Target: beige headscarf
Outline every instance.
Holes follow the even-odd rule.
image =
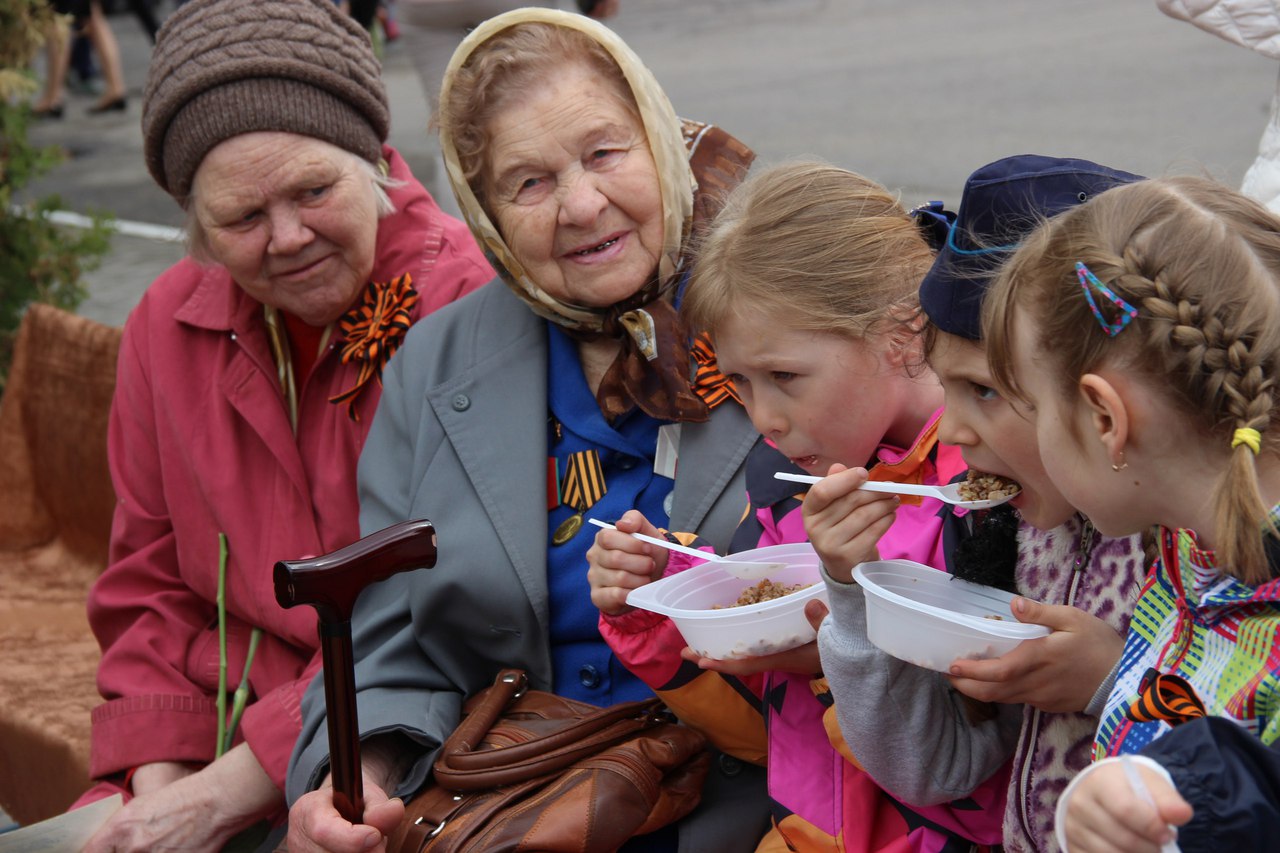
[[[441,102],[446,104],[455,74],[479,45],[506,29],[522,23],[539,22],[577,30],[601,45],[618,64],[635,97],[660,181],[663,210],[663,248],[657,275],[662,282],[673,282],[680,267],[682,249],[692,217],[692,199],[696,184],[691,170],[679,120],[664,91],[633,51],[611,30],[591,18],[554,9],[531,7],[504,13],[482,23],[461,43],[447,66],[442,85]],[[442,132],[441,145],[446,170],[464,217],[483,249],[496,261],[495,268],[537,314],[566,327],[594,331],[600,330],[607,310],[570,304],[545,293],[525,272],[476,198],[466,180],[452,139]]]
[[[615,417],[637,404],[651,416],[675,420],[706,420],[708,407],[689,386],[688,344],[668,299],[686,263],[683,253],[694,221],[696,182],[689,156],[712,130],[733,148],[714,159],[720,177],[730,172],[735,183],[751,161],[750,151],[728,135],[708,126],[681,122],[652,73],[617,35],[589,17],[543,8],[525,8],[502,14],[481,24],[459,46],[447,67],[442,86],[441,103],[447,103],[455,76],[477,47],[505,29],[524,23],[537,22],[577,30],[602,46],[619,66],[637,104],[659,179],[663,221],[663,243],[656,278],[645,284],[634,297],[617,306],[602,308],[570,304],[543,291],[513,254],[467,183],[452,137],[442,131],[441,146],[447,173],[465,219],[493,266],[513,290],[537,314],[579,335],[611,334],[623,340],[623,350],[602,383],[598,398],[605,415]]]

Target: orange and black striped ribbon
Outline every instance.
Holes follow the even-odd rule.
[[[690,351],[696,364],[692,389],[711,409],[730,398],[741,405],[741,400],[734,387],[731,380],[720,371],[715,353],[709,335],[704,332],[694,339]]]
[[[596,503],[607,491],[603,469],[598,452],[594,449],[570,453],[566,463],[566,470],[561,489],[563,503],[583,512]]]
[[[338,328],[346,340],[341,352],[342,364],[356,362],[359,366],[358,377],[353,387],[331,398],[330,402],[335,404],[348,403],[348,415],[354,420],[360,420],[355,405],[356,398],[369,383],[376,380],[380,383],[383,368],[398,348],[412,323],[412,310],[418,299],[409,273],[387,282],[368,284],[361,302],[338,321]]]
[[[1146,672],[1140,684],[1139,695],[1127,712],[1127,718],[1136,722],[1166,721],[1173,726],[1206,716],[1206,707],[1188,681],[1178,675],[1161,673],[1153,667]]]

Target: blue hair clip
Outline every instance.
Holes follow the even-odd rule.
[[[1083,262],[1076,262],[1075,267],[1078,279],[1091,310],[1104,332],[1110,337],[1114,337],[1128,325],[1137,315],[1137,309],[1116,294],[1096,277]],[[1108,322],[1099,309],[1093,294],[1096,289],[1121,311],[1121,316],[1114,322]]]

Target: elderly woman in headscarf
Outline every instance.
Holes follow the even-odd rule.
[[[490,683],[504,666],[526,669],[531,686],[601,706],[652,694],[617,661],[598,633],[598,612],[590,600],[585,557],[595,531],[582,518],[616,519],[633,506],[673,530],[696,531],[723,550],[744,510],[741,464],[757,438],[741,406],[732,401],[710,353],[680,325],[675,307],[689,262],[690,235],[714,211],[714,200],[743,177],[751,152],[719,128],[679,120],[649,71],[615,34],[588,18],[550,10],[526,8],[482,23],[458,49],[446,73],[440,101],[442,149],[464,216],[502,279],[440,312],[413,330],[383,378],[387,389],[360,465],[361,528],[366,534],[409,518],[429,518],[440,535],[436,568],[403,574],[363,591],[353,623],[366,804],[363,824],[349,824],[334,810],[331,790],[321,787],[328,769],[324,700],[316,684],[304,700],[304,727],[290,774],[290,850],[362,850],[393,830],[404,811],[390,795],[407,796],[422,788],[435,749],[458,723],[464,699]],[[752,850],[768,824],[761,769],[717,754],[699,809],[678,825],[682,850]],[[675,830],[651,841],[647,849],[673,849]]]
[[[172,15],[159,34],[144,98],[143,141],[150,174],[187,210],[192,253],[153,282],[126,323],[108,437],[111,473],[118,498],[107,568],[90,593],[89,618],[103,651],[97,683],[105,701],[92,715],[91,789],[80,804],[120,791],[131,799],[95,837],[88,850],[218,849],[233,834],[285,809],[283,789],[289,755],[301,727],[301,696],[319,666],[315,613],[281,610],[274,597],[271,572],[275,561],[328,552],[359,538],[355,468],[379,399],[381,365],[412,323],[492,278],[492,271],[463,224],[444,215],[386,141],[390,112],[369,37],[327,0],[191,0]],[[226,672],[225,696],[244,680],[247,702],[237,726],[219,699],[221,670]]]

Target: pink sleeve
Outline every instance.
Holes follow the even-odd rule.
[[[321,669],[321,656],[318,651],[300,678],[277,687],[259,698],[247,707],[241,720],[239,732],[272,781],[280,790],[284,791],[289,761],[293,748],[301,733],[301,719],[300,704],[304,694],[314,677]]]
[[[679,654],[686,644],[671,620],[664,615],[637,609],[618,616],[609,616],[602,613],[599,620],[599,630],[604,639],[624,666],[654,690],[662,689],[673,678],[683,662]]]
[[[682,660],[679,652],[687,645],[669,618],[643,610],[635,610],[619,616],[600,615],[600,633],[627,668],[644,681],[682,722],[704,733],[719,749],[749,762],[760,764],[765,761],[766,739],[763,716],[758,703],[766,680],[763,673],[741,679],[711,671],[699,670],[694,663]]]
[[[98,689],[107,701],[93,710],[90,776],[99,778],[139,764],[155,761],[211,761],[216,731],[215,704],[185,674],[185,659],[195,637],[215,616],[215,607],[190,590],[179,574],[175,537],[168,517],[157,450],[152,394],[145,364],[146,306],[137,311],[120,349],[117,388],[110,416],[108,436],[109,462],[117,497],[108,566],[89,594],[88,616],[103,653],[98,673]]]

